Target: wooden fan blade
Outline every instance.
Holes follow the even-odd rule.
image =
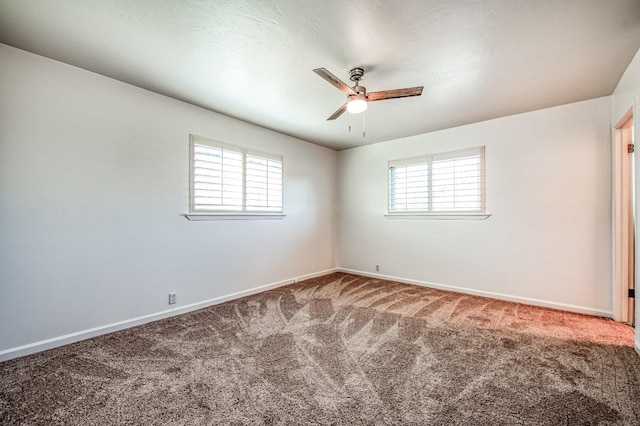
[[[317,74],[331,84],[347,95],[355,95],[356,93],[346,84],[330,72],[324,68],[319,68],[312,70]]]
[[[420,96],[423,90],[423,86],[409,88],[397,89],[383,91],[373,92],[367,94],[367,100],[370,102],[384,100],[388,99],[408,97],[415,96]]]
[[[327,121],[336,119],[337,118],[345,112],[347,108],[347,103],[345,103],[335,112],[327,119]]]

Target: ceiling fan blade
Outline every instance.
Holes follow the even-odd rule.
[[[345,103],[335,112],[328,118],[327,117],[327,121],[336,119],[337,118],[345,112],[347,107],[347,103]]]
[[[354,95],[356,94],[351,88],[330,72],[324,68],[319,68],[312,70],[317,74],[331,84],[347,95]]]
[[[367,94],[367,99],[369,102],[397,98],[409,97],[414,96],[420,96],[423,90],[423,86],[409,88],[397,89],[383,91],[373,92]]]

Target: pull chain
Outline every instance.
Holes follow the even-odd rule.
[[[365,112],[363,112],[362,115],[362,127],[363,131],[362,133],[362,137],[365,138]]]
[[[363,112],[362,115],[362,129],[363,129],[362,133],[362,137],[365,138],[366,137],[365,126],[365,112]],[[352,115],[354,114],[349,113],[349,122],[348,129],[350,133],[352,130]]]

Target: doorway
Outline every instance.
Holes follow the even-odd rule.
[[[614,205],[615,231],[615,279],[614,310],[615,320],[635,325],[635,203],[634,168],[633,111],[631,108],[622,118],[615,127],[615,148],[615,201]]]

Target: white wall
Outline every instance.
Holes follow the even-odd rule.
[[[179,307],[330,269],[336,267],[336,152],[251,125],[52,60],[0,44],[0,286],[0,360],[60,343],[45,340],[168,310],[168,291],[178,291]],[[189,133],[284,155],[285,218],[281,220],[251,220],[190,222],[181,215],[188,210],[188,151]]]
[[[339,261],[342,268],[374,274],[376,264],[380,265],[380,274],[411,282],[447,286],[470,292],[594,314],[610,316],[612,308],[611,281],[611,189],[610,96],[587,101],[347,150],[339,153]],[[441,151],[486,145],[487,210],[494,215],[486,220],[439,220],[386,218],[387,188],[387,161]]]
[[[612,96],[612,114],[611,119],[614,126],[619,122],[629,109],[634,108],[634,143],[638,146],[640,139],[640,121],[638,118],[640,115],[638,108],[640,104],[640,50],[639,50],[623,75]],[[636,151],[635,157],[636,201],[636,212],[640,212],[640,184],[640,162]],[[636,253],[636,277],[640,277],[640,249]],[[636,326],[636,350],[640,355],[640,327]],[[636,325],[640,319],[640,304],[636,297]],[[638,241],[637,235],[635,240]]]

